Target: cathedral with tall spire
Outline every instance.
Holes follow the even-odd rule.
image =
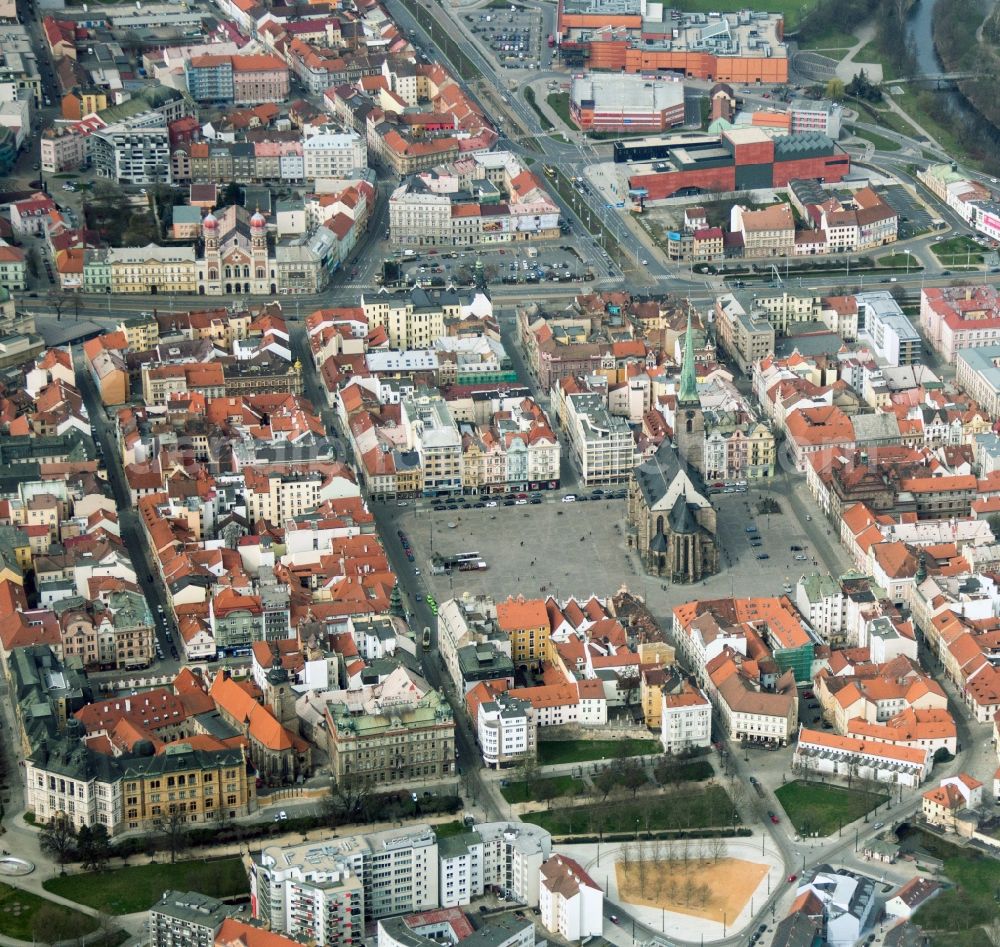
[[[678,383],[673,442],[664,441],[653,456],[634,469],[630,484],[627,508],[627,542],[639,553],[648,572],[680,583],[697,582],[718,572],[720,555],[716,513],[703,485],[704,417],[697,388],[694,333],[689,310],[680,379]]]
[[[704,417],[698,392],[695,365],[694,331],[692,327],[691,312],[689,308],[682,366],[678,388],[674,430],[674,442],[682,465],[693,468],[701,474],[704,470]]]

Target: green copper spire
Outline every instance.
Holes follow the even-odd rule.
[[[682,366],[678,399],[678,404],[700,404],[697,388],[695,369],[694,344],[690,308],[689,308],[685,341],[684,356]]]

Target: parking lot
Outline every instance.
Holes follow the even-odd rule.
[[[884,187],[883,192],[886,200],[899,216],[899,239],[905,239],[932,229],[933,216],[924,205],[903,186],[897,184]]]
[[[500,67],[512,69],[538,69],[543,45],[548,39],[541,35],[542,23],[540,13],[516,4],[509,5],[489,7],[466,14],[465,19],[470,29],[490,52]]]
[[[584,262],[574,246],[547,243],[503,248],[486,248],[478,250],[452,250],[428,249],[414,250],[410,256],[397,252],[395,258],[401,268],[401,278],[408,284],[429,287],[441,287],[453,282],[458,285],[472,285],[474,278],[474,268],[477,258],[482,260],[486,280],[492,284],[502,283],[583,282],[594,278],[590,266]]]
[[[468,509],[434,510],[429,501],[419,500],[396,509],[395,522],[406,534],[424,595],[429,592],[440,602],[464,592],[492,594],[499,599],[511,594],[589,597],[614,595],[623,585],[647,599],[654,614],[663,621],[675,606],[694,598],[708,599],[735,596],[779,596],[794,587],[800,575],[813,571],[840,571],[841,563],[826,564],[810,543],[805,528],[780,499],[782,514],[761,515],[754,512],[762,494],[755,489],[746,494],[723,494],[712,497],[718,513],[722,571],[698,585],[675,585],[644,573],[634,551],[627,548],[624,499],[562,502],[561,492],[543,492],[531,495],[539,503],[475,508],[473,502],[489,502],[497,498],[474,498]],[[433,575],[430,563],[435,552],[442,557],[474,552],[486,562],[486,570]]]

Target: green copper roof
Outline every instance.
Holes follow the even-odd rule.
[[[678,404],[700,404],[697,388],[697,384],[695,372],[694,339],[691,321],[691,314],[689,308],[685,341],[685,345],[678,398]]]

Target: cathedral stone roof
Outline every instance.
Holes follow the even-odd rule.
[[[685,495],[681,494],[676,499],[669,515],[668,521],[671,531],[676,534],[693,534],[698,532],[700,528]]]

